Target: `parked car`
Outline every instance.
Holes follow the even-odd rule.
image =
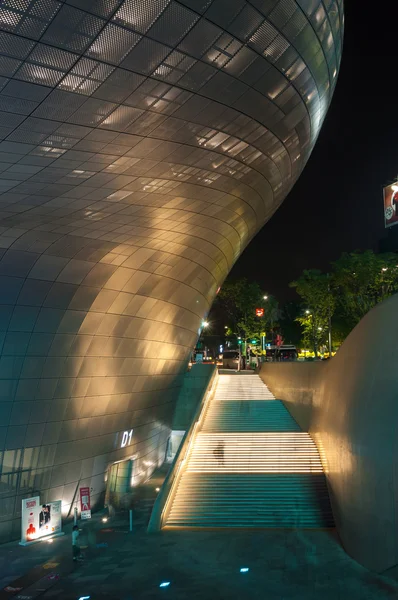
[[[237,350],[226,350],[223,352],[222,367],[225,368],[229,369],[228,368],[237,370],[239,366],[239,351]]]

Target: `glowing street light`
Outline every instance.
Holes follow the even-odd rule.
[[[207,328],[209,326],[209,322],[207,321],[202,321],[202,326],[203,328]]]
[[[310,314],[310,310],[306,309],[308,310],[305,310],[305,312],[308,316]]]
[[[263,297],[264,300],[267,300],[268,298],[267,294],[266,296],[265,294]]]

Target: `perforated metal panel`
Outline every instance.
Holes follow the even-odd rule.
[[[23,463],[23,478],[2,490],[0,518],[0,541],[17,537],[20,527],[16,500],[35,487],[44,501],[57,496],[68,512],[77,484],[93,487],[93,505],[101,499],[108,465],[135,453],[137,468],[136,483],[146,478],[163,459],[177,389],[200,326],[218,288],[244,248],[285,198],[309,157],[328,108],[337,79],[344,26],[341,0],[120,0],[4,0],[0,4],[0,351],[0,414],[0,460],[12,478]],[[118,442],[122,431],[135,429],[131,447],[122,448]]]
[[[146,33],[151,26],[170,2],[170,0],[124,0],[120,8],[117,12],[114,18],[115,22],[119,23],[127,27],[130,27],[136,31],[142,33]]]

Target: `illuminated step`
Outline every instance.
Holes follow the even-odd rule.
[[[281,402],[276,400],[262,402],[257,400],[237,401],[230,400],[226,405],[214,402],[211,403],[205,417],[201,431],[210,432],[217,432],[272,431],[278,432],[293,431],[301,431],[298,425],[292,418]]]
[[[255,472],[264,473],[287,472],[322,472],[322,465],[317,448],[309,435],[303,432],[286,433],[241,433],[237,434],[229,433],[198,433],[187,464],[186,471],[191,472]]]
[[[304,527],[313,528],[334,526],[326,482],[318,449],[309,435],[301,430],[281,401],[276,400],[258,375],[219,375],[215,392],[207,405],[176,482],[173,494],[166,505],[164,526],[173,528],[198,527]]]
[[[258,475],[242,474],[238,476],[206,474],[187,474],[182,477],[166,526],[184,527],[333,527],[333,520],[324,475]]]

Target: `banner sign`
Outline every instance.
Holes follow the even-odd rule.
[[[34,497],[22,500],[21,537],[21,544],[25,545],[30,542],[49,536],[56,535],[60,535],[62,531],[62,525],[61,500],[56,501],[45,504],[40,504],[40,496]]]
[[[87,519],[91,518],[91,514],[90,493],[90,488],[88,487],[82,487],[84,488],[80,488],[80,493],[81,515],[81,519]]]
[[[398,224],[398,183],[394,183],[384,188],[383,192],[384,200],[384,207],[385,227],[387,228]]]
[[[39,523],[40,501],[40,496],[34,497],[22,500],[22,517],[21,542],[28,542],[37,539],[39,536]]]

